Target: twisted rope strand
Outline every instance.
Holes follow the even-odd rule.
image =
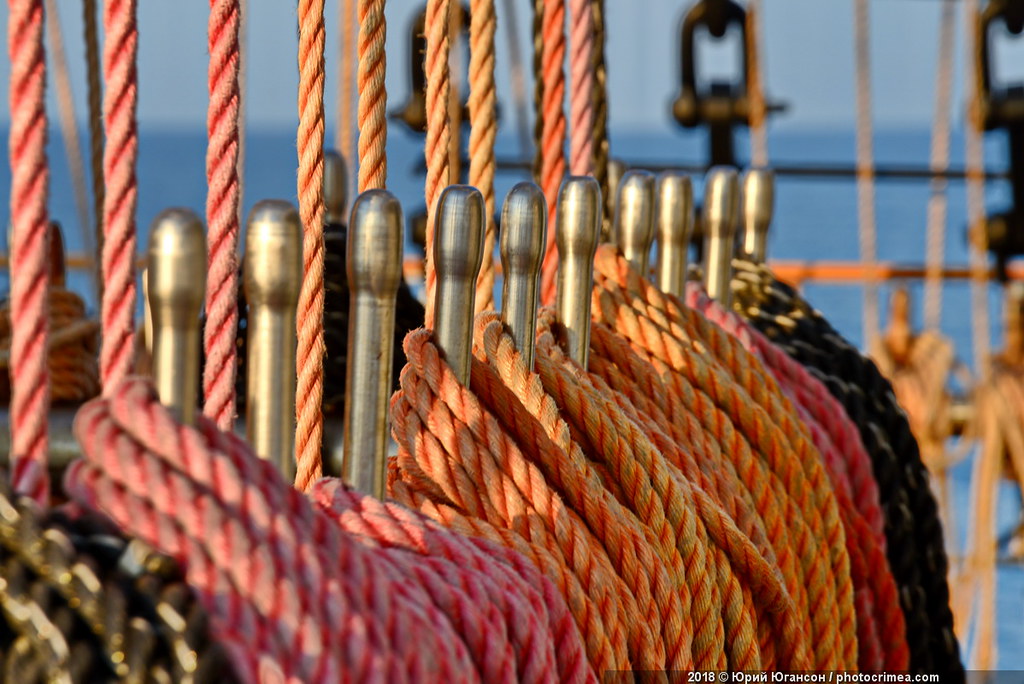
[[[355,0],[338,0],[339,25],[340,29],[339,40],[339,68],[338,85],[336,145],[350,170],[355,169],[357,165],[353,147],[354,140],[353,133],[355,126],[353,106],[353,84],[355,73],[353,58],[358,48],[355,33],[355,27],[357,7]],[[349,178],[349,189],[353,185],[350,173]],[[362,27],[363,21],[358,23]]]
[[[537,113],[541,126],[540,135],[538,183],[543,191],[547,202],[549,230],[541,274],[541,301],[546,304],[552,303],[555,297],[558,255],[555,238],[558,193],[566,170],[565,151],[566,123],[564,110],[565,88],[564,60],[565,56],[565,0],[544,0],[540,38],[540,78],[542,82],[540,103]]]
[[[88,99],[88,111],[91,175],[93,202],[94,258],[99,264],[104,242],[104,197],[105,193],[103,156],[104,144],[102,98],[102,89],[100,81],[100,60],[96,0],[83,0],[83,27],[84,33]],[[104,279],[100,276],[97,280],[98,301],[103,301]]]
[[[208,75],[209,103],[207,117],[208,142],[206,164],[208,186],[206,208],[208,231],[208,271],[206,281],[204,344],[205,362],[203,371],[204,413],[223,430],[232,429],[235,417],[235,380],[237,364],[239,207],[240,197],[238,162],[240,139],[239,122],[240,100],[239,70],[240,60],[240,44],[239,40],[240,10],[239,0],[211,0],[208,33],[209,60]]]
[[[46,361],[49,330],[49,223],[47,214],[48,166],[46,155],[47,123],[45,108],[45,62],[43,42],[43,0],[12,0],[9,4],[8,33],[8,51],[11,67],[9,97],[11,120],[8,143],[11,169],[11,247],[10,279],[11,347],[10,353],[11,393],[10,409],[11,433],[12,489],[45,505],[49,498],[48,454],[49,369]]]
[[[570,114],[569,169],[571,174],[593,176],[595,171],[594,147],[595,143],[595,89],[597,85],[594,71],[595,57],[596,24],[593,0],[569,0],[570,27],[569,32],[570,53],[569,57],[571,89],[570,96]]]
[[[470,45],[468,109],[471,126],[469,141],[469,164],[468,183],[481,191],[485,202],[485,226],[482,263],[476,286],[475,313],[493,309],[495,273],[493,255],[496,241],[494,179],[496,167],[495,148],[497,126],[495,72],[495,42],[496,20],[494,0],[472,0],[470,7],[469,41]]]
[[[433,326],[434,293],[436,278],[432,254],[434,225],[438,199],[444,187],[450,183],[449,150],[451,133],[448,112],[450,83],[449,64],[449,22],[450,0],[427,0],[425,17],[426,51],[425,61],[427,126],[425,145],[425,156],[427,168],[425,184],[425,196],[427,207],[425,275],[425,287],[426,295],[425,316],[427,328]]]
[[[323,419],[321,406],[323,393],[324,327],[323,323],[324,301],[324,254],[323,221],[324,209],[322,193],[324,124],[324,0],[300,0],[298,9],[299,27],[299,46],[298,59],[300,76],[298,95],[299,123],[297,140],[298,154],[298,191],[300,215],[303,226],[303,279],[299,296],[297,320],[296,453],[296,487],[306,491],[322,474],[321,452]]]
[[[386,141],[387,137],[386,111],[387,95],[385,84],[386,64],[386,20],[384,12],[385,0],[359,0],[357,9],[359,22],[358,45],[358,193],[366,190],[386,187],[387,171]],[[343,139],[349,139],[350,120],[345,131]],[[349,17],[345,24],[352,24]]]
[[[104,105],[105,141],[103,179],[105,183],[102,260],[102,278],[105,284],[101,308],[102,339],[100,354],[100,367],[104,390],[122,380],[134,367],[134,317],[136,301],[136,280],[135,276],[137,179],[136,170],[138,147],[136,118],[137,96],[137,0],[105,0],[104,5]]]

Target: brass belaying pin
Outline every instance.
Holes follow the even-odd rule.
[[[654,216],[655,178],[650,172],[639,170],[629,170],[622,178],[618,191],[614,223],[614,235],[616,244],[629,264],[645,278],[649,276],[649,256],[654,234]]]
[[[500,251],[503,274],[502,305],[502,321],[511,335],[529,370],[533,369],[540,269],[545,251],[546,223],[547,210],[544,195],[538,186],[530,182],[521,182],[512,188],[506,197],[501,216]]]
[[[247,339],[246,431],[249,442],[258,456],[274,463],[286,478],[292,477],[294,468],[294,433],[296,329],[295,325],[297,304],[302,278],[302,227],[297,211],[290,203],[280,200],[265,200],[256,204],[250,212],[246,237],[244,267],[244,288],[248,304]]]
[[[193,424],[199,392],[200,311],[205,297],[207,254],[204,226],[195,213],[187,209],[174,208],[161,212],[152,223],[148,253],[147,294],[152,321],[153,339],[152,343],[153,375],[160,401],[184,424]]]
[[[346,161],[336,150],[326,150],[324,156],[323,179],[323,198],[325,209],[325,224],[344,224],[346,219],[346,213],[348,202],[348,171]]]
[[[484,217],[485,207],[483,197],[477,189],[464,185],[451,185],[444,189],[438,201],[435,224],[433,252],[437,281],[435,293],[435,340],[443,357],[453,370],[457,380],[465,386],[469,384],[471,364],[472,326],[476,282],[482,262]]]
[[[659,176],[658,185],[656,219],[656,227],[658,246],[657,269],[657,285],[662,291],[684,299],[687,277],[687,267],[689,244],[694,224],[694,210],[692,181],[687,175],[676,172],[665,172]]]
[[[715,299],[724,307],[728,308],[731,300],[730,281],[735,235],[739,213],[739,192],[737,172],[730,167],[714,167],[709,171],[706,179],[705,198],[703,214],[705,233],[705,285],[709,296]]]
[[[593,177],[572,176],[565,179],[560,190],[556,218],[556,243],[559,254],[557,281],[556,308],[562,329],[562,344],[567,354],[585,369],[588,364],[591,315],[591,293],[593,285],[593,265],[602,220],[600,187]]]
[[[388,441],[388,405],[392,383],[392,362],[397,291],[402,277],[402,248],[404,219],[399,201],[390,192],[374,189],[360,194],[353,205],[348,231],[346,267],[350,296],[342,463],[329,463],[329,470],[342,476],[345,481],[360,491],[381,498],[385,496],[386,452]]]
[[[751,168],[745,174],[743,180],[743,222],[742,255],[754,263],[765,263],[767,239],[774,207],[774,176],[770,170],[762,168]]]

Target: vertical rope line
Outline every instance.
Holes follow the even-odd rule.
[[[49,288],[48,227],[47,205],[48,169],[46,154],[47,126],[45,107],[45,85],[46,71],[43,41],[44,10],[42,0],[9,0],[8,51],[11,67],[9,94],[10,113],[9,150],[11,177],[10,313],[11,317],[10,378],[10,395],[12,483],[14,490],[45,504],[48,498],[49,484],[46,466],[48,446],[49,375],[47,347],[49,334],[48,292]]]
[[[605,236],[609,235],[614,206],[614,198],[608,184],[608,167],[610,155],[610,144],[608,128],[608,111],[607,72],[605,54],[606,38],[605,5],[604,0],[591,0],[594,25],[594,48],[592,52],[594,61],[594,116],[593,120],[594,154],[594,175],[601,189],[603,206],[603,224],[602,231]]]
[[[298,58],[300,75],[298,94],[299,123],[297,138],[298,160],[298,193],[303,233],[303,280],[299,297],[297,326],[296,449],[296,487],[305,491],[320,477],[322,471],[321,452],[323,420],[322,412],[324,337],[323,319],[324,301],[324,258],[322,181],[323,173],[324,111],[324,0],[300,0],[298,9],[299,27],[299,47]]]
[[[103,247],[105,191],[103,161],[104,137],[103,131],[102,96],[96,0],[83,0],[83,27],[85,40],[87,81],[88,87],[88,113],[91,175],[94,223],[93,256],[95,260],[94,269],[98,266]],[[97,276],[97,302],[102,301],[104,286],[104,279]]]
[[[767,117],[760,49],[762,43],[761,20],[761,0],[750,0],[746,9],[746,23],[745,27],[747,60],[746,81],[750,112],[751,166],[767,166],[768,162],[767,134],[766,125]]]
[[[246,148],[246,120],[247,84],[248,0],[239,0],[239,64],[238,79],[239,101],[237,117],[238,139],[236,169],[238,180],[238,195],[237,208],[238,220],[240,227],[243,220],[244,212],[244,187]]]
[[[936,176],[930,180],[931,191],[927,211],[924,322],[927,329],[938,330],[941,324],[942,288],[942,274],[947,214],[947,196],[948,182],[945,178]],[[941,10],[941,17],[934,117],[931,147],[931,168],[933,172],[945,171],[949,166],[950,122],[949,109],[952,85],[955,12],[955,0],[944,0]]]
[[[864,298],[863,323],[865,348],[878,336],[878,276],[876,272],[877,250],[873,156],[873,133],[871,115],[871,95],[869,37],[869,9],[867,0],[854,0],[854,31],[855,37],[857,130],[856,135],[857,185],[860,253],[869,270],[864,287]]]
[[[533,0],[531,29],[532,35],[532,59],[531,63],[533,80],[533,101],[534,121],[533,132],[534,154],[531,172],[535,182],[539,185],[541,181],[542,147],[542,133],[543,127],[542,104],[544,89],[542,62],[542,49],[543,41],[542,36],[544,0]]]
[[[72,182],[75,205],[84,246],[87,252],[93,253],[95,249],[95,235],[90,219],[89,202],[81,143],[76,122],[74,96],[68,72],[68,63],[64,47],[64,40],[59,14],[55,0],[44,0],[45,13],[49,18],[45,26],[49,48],[52,58],[59,116],[64,147]],[[94,285],[100,280],[94,267],[89,273]]]
[[[495,73],[495,43],[496,21],[494,0],[472,0],[470,7],[469,40],[470,44],[468,109],[471,126],[469,140],[469,184],[479,189],[485,200],[485,227],[482,265],[476,286],[475,309],[476,313],[492,309],[494,305],[493,293],[495,278],[493,256],[495,244],[495,227],[494,220],[495,202],[494,181],[496,164],[495,159],[495,142],[497,130]]]
[[[570,48],[569,60],[571,85],[570,96],[570,119],[569,168],[572,175],[594,175],[594,159],[595,79],[594,72],[595,24],[592,0],[570,0],[569,10],[570,20],[569,38]]]
[[[520,153],[524,158],[529,154],[530,140],[523,60],[519,45],[517,13],[515,0],[504,0],[504,7],[505,18],[503,22],[505,26],[509,50],[512,93],[516,111],[516,128],[519,141]]]
[[[359,0],[358,5],[358,169],[358,192],[386,187],[387,173],[386,141],[387,135],[386,109],[387,97],[385,84],[386,64],[386,20],[384,12],[385,0]]]
[[[105,287],[101,308],[102,330],[100,361],[101,376],[105,394],[131,372],[134,364],[134,317],[136,301],[135,259],[136,251],[136,234],[135,215],[137,199],[136,163],[138,146],[136,117],[137,97],[137,0],[104,0],[104,78],[106,85],[104,96],[104,116],[106,136],[104,151],[104,179],[106,186],[104,201],[104,241],[102,253],[102,277]]]
[[[425,196],[427,207],[425,277],[426,298],[425,311],[426,327],[432,327],[436,278],[432,256],[434,224],[437,201],[443,189],[449,182],[449,137],[451,133],[448,115],[449,71],[449,58],[448,14],[450,10],[450,0],[427,0],[425,17],[426,51],[425,62],[427,123],[425,153],[427,169],[425,185]]]
[[[982,62],[980,53],[982,42],[978,0],[968,0],[964,5],[965,17],[965,49],[967,54],[965,80],[969,92],[968,105],[968,124],[965,132],[967,189],[967,220],[970,227],[969,256],[971,281],[972,340],[976,371],[981,379],[987,378],[989,373],[990,329],[987,294],[989,274],[987,254],[988,247],[985,222],[984,153],[982,142],[983,126],[981,115]]]
[[[564,62],[565,58],[565,0],[545,0],[543,7],[541,46],[541,66],[543,85],[541,111],[540,185],[544,193],[548,206],[548,225],[554,228],[556,223],[558,193],[566,168],[564,151],[565,143],[566,121],[564,112],[565,84]],[[558,257],[557,248],[555,244],[555,228],[547,232],[546,250],[542,267],[541,286],[541,300],[547,303],[554,300]]]
[[[459,183],[461,176],[461,161],[460,157],[462,116],[462,112],[460,92],[461,56],[460,38],[462,27],[462,2],[456,2],[455,7],[449,10],[448,19],[449,53],[448,51],[449,74],[455,74],[449,80],[448,103],[448,112],[450,135],[448,139],[449,167],[449,183]]]
[[[240,105],[239,72],[239,33],[240,11],[239,0],[210,0],[208,35],[209,62],[208,71],[209,100],[207,118],[208,140],[206,166],[208,188],[206,206],[208,229],[208,270],[206,283],[204,343],[205,361],[203,375],[205,415],[215,422],[221,430],[232,430],[235,416],[235,390],[238,308],[237,304],[238,278],[239,197],[238,154],[239,137],[238,116]]]
[[[335,144],[350,172],[347,177],[349,189],[353,185],[355,165],[354,145],[355,115],[353,103],[353,96],[355,73],[354,57],[357,47],[355,41],[356,4],[354,0],[339,0],[338,5],[340,33],[339,48],[339,62],[336,140]],[[363,24],[360,18],[360,36]]]

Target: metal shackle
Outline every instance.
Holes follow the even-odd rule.
[[[381,498],[385,495],[386,453],[388,441],[388,405],[392,383],[392,362],[397,292],[402,278],[403,213],[399,201],[388,191],[375,189],[360,194],[353,205],[348,229],[346,267],[350,296],[342,464],[330,464],[330,469],[359,491]]]
[[[249,441],[257,455],[276,464],[286,478],[292,477],[294,466],[294,434],[296,379],[296,310],[302,279],[302,227],[297,211],[290,203],[279,200],[265,200],[256,204],[250,212],[246,234],[243,279],[248,309],[247,340],[246,430]]]
[[[521,182],[512,188],[506,197],[501,216],[500,249],[503,277],[502,302],[502,321],[513,338],[518,350],[523,357],[528,369],[533,368],[540,271],[545,252],[547,208],[543,193],[537,185],[531,182]]]
[[[559,194],[556,217],[556,243],[559,253],[559,266],[557,276],[556,308],[563,335],[562,343],[567,354],[586,369],[589,356],[591,297],[594,261],[602,220],[600,187],[593,177],[570,176],[563,182]]]
[[[706,180],[703,220],[705,232],[705,285],[709,296],[717,300],[723,307],[730,306],[731,296],[730,285],[735,236],[739,214],[739,189],[737,172],[731,167],[714,167],[708,173]]]
[[[474,309],[476,281],[482,264],[485,206],[482,194],[475,188],[464,185],[451,185],[444,189],[438,201],[434,233],[433,256],[437,281],[435,292],[434,315],[434,329],[436,342],[443,356],[461,384],[468,385],[470,372],[471,332]]]
[[[614,223],[615,242],[630,265],[645,278],[649,276],[649,257],[654,235],[655,178],[650,172],[639,170],[630,170],[623,176],[618,190]]]
[[[659,289],[680,298],[684,298],[687,278],[687,266],[689,245],[694,225],[694,213],[693,190],[691,179],[687,175],[676,172],[664,172],[658,179],[656,218],[656,229],[658,246],[657,255],[656,278]]]
[[[195,213],[188,209],[174,208],[161,212],[152,223],[148,253],[148,268],[146,280],[146,291],[152,324],[152,364],[154,380],[160,400],[183,424],[193,424],[199,393],[200,356],[200,312],[204,301],[207,261],[206,238],[203,224]]]

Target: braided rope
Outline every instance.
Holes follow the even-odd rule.
[[[482,192],[485,204],[485,225],[482,263],[476,285],[475,312],[493,309],[495,273],[493,254],[496,240],[494,179],[496,167],[495,144],[497,129],[495,66],[495,42],[496,20],[494,0],[472,0],[470,7],[469,41],[470,45],[468,109],[471,126],[469,141],[469,164],[468,183]]]
[[[118,382],[131,372],[134,364],[134,317],[136,302],[135,256],[136,252],[136,231],[135,216],[137,197],[136,165],[138,152],[138,137],[136,119],[137,95],[137,0],[105,0],[103,14],[104,33],[103,66],[106,88],[103,99],[105,135],[103,180],[106,186],[103,215],[102,278],[105,284],[101,308],[102,334],[100,356],[100,370],[104,389]]]
[[[386,21],[384,13],[385,0],[358,0],[358,155],[358,192],[362,194],[365,190],[386,187],[387,171],[386,140],[387,136],[386,109],[387,95],[385,85],[386,61],[385,45],[386,41]]]
[[[427,205],[425,276],[426,305],[425,309],[426,325],[431,328],[433,323],[434,292],[436,281],[432,251],[434,225],[438,199],[443,189],[450,181],[449,150],[451,131],[448,113],[448,104],[450,84],[449,63],[449,24],[450,0],[427,0],[425,18],[426,50],[425,61],[427,126],[425,145],[425,156],[427,168],[424,193]]]
[[[874,365],[855,350],[791,288],[775,280],[767,269],[736,261],[737,274],[732,286],[738,309],[756,327],[823,381],[857,425],[865,447],[870,455],[884,513],[889,564],[897,584],[910,652],[910,668],[916,672],[942,670],[962,681],[963,671],[952,626],[942,528],[916,441],[889,385]]]
[[[295,485],[302,490],[308,489],[322,473],[321,451],[323,424],[322,412],[324,343],[323,312],[324,289],[323,274],[324,255],[323,222],[324,209],[322,193],[324,118],[324,0],[299,0],[299,64],[298,191],[300,215],[303,226],[303,279],[299,297],[297,318],[296,455]]]
[[[105,194],[103,157],[104,143],[102,103],[102,90],[100,80],[100,54],[98,33],[96,0],[83,0],[83,19],[88,97],[88,114],[92,195],[93,202],[94,258],[99,262],[103,247]],[[97,278],[98,298],[102,302],[104,286],[104,278]]]
[[[565,83],[564,63],[565,55],[565,0],[544,0],[540,29],[540,64],[541,96],[537,115],[540,123],[538,184],[544,193],[548,208],[548,225],[554,227],[556,223],[558,193],[566,170],[565,150],[566,120],[564,111]],[[556,292],[558,252],[555,242],[555,230],[548,230],[544,259],[542,264],[540,296],[543,303],[548,304],[553,303]]]
[[[569,0],[570,29],[569,27],[570,110],[569,172],[574,175],[594,176],[595,171],[595,96],[596,80],[594,71],[595,57],[595,34],[596,26],[593,0]]]
[[[47,203],[48,183],[48,164],[46,154],[47,124],[45,108],[45,62],[43,40],[43,0],[13,0],[9,2],[8,47],[11,69],[9,96],[11,119],[9,137],[11,222],[10,301],[11,329],[10,354],[11,399],[10,403],[12,482],[15,492],[45,504],[49,495],[49,481],[46,469],[48,445],[48,422],[50,380],[46,354],[49,332],[49,260]]]
[[[204,413],[222,429],[232,429],[235,417],[235,382],[237,370],[238,287],[238,259],[240,184],[238,171],[240,91],[239,80],[240,48],[239,37],[240,9],[239,0],[210,0],[208,48],[210,55],[208,71],[209,102],[207,117],[208,140],[206,166],[208,187],[206,205],[208,232],[208,270],[206,282],[204,342],[205,362],[203,371]]]

